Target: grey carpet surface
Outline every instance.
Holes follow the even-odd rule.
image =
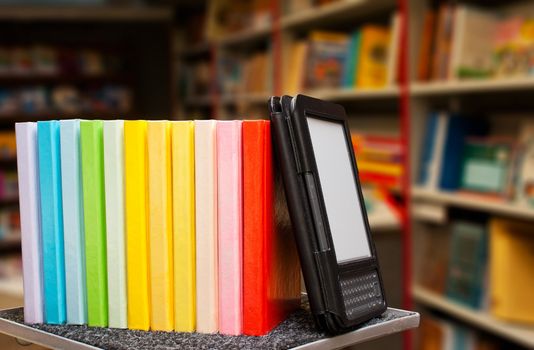
[[[28,326],[63,337],[104,349],[115,350],[158,350],[181,349],[268,349],[275,350],[288,349],[328,337],[323,333],[318,332],[315,328],[311,314],[304,308],[295,312],[267,335],[258,337],[248,336],[230,336],[215,334],[209,334],[145,331],[92,327],[72,325],[56,325],[36,324]],[[381,316],[361,325],[361,328],[403,317],[407,314],[390,309]],[[23,308],[0,311],[0,317],[9,320],[23,324]]]

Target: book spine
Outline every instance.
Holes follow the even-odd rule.
[[[242,156],[241,121],[226,121],[217,123],[218,201],[218,207],[219,277],[219,331],[224,334],[237,335],[242,334],[242,290],[243,284],[242,263],[242,224],[243,220],[242,207],[243,203],[242,196]]]
[[[265,334],[267,314],[266,303],[267,292],[266,249],[266,234],[264,189],[266,181],[265,177],[263,145],[265,136],[263,132],[262,121],[244,121],[242,127],[243,133],[242,137],[243,151],[243,272],[244,293],[243,298],[243,333],[247,335],[261,335]]]
[[[127,298],[128,328],[133,329],[146,330],[150,328],[149,312],[150,308],[149,289],[147,216],[147,152],[146,148],[147,128],[147,121],[124,121],[124,130],[125,183],[126,229],[127,289]]]
[[[88,325],[91,326],[108,327],[108,305],[106,239],[106,214],[104,188],[103,125],[102,121],[80,121],[80,140],[82,161],[83,197],[85,231],[86,267],[87,284],[89,287],[87,291]]]
[[[80,120],[62,120],[60,126],[61,172],[64,227],[65,261],[67,304],[67,324],[87,324],[86,282],[85,265],[85,245],[83,211],[83,201],[80,153]]]
[[[174,329],[173,280],[172,196],[171,153],[171,143],[170,124],[166,121],[149,121],[147,128],[148,173],[149,223],[150,272],[151,311],[150,318],[152,330],[170,331]]]
[[[38,134],[39,175],[40,187],[40,203],[42,223],[42,244],[43,272],[45,303],[45,322],[51,324],[63,324],[66,320],[66,299],[64,253],[63,220],[60,153],[59,121],[44,121],[37,124]]]
[[[195,172],[196,194],[196,213],[203,213],[196,216],[196,254],[197,300],[202,302],[197,302],[197,331],[201,333],[216,333],[218,329],[218,270],[217,263],[218,259],[217,252],[217,204],[216,139],[216,121],[195,121]]]
[[[41,245],[41,226],[39,202],[39,176],[37,146],[37,123],[15,123],[16,133],[17,165],[21,228],[21,246],[23,266],[24,302],[24,323],[40,323],[44,322],[43,307],[43,282],[42,275],[43,271]]]
[[[107,274],[108,284],[108,296],[109,326],[115,328],[127,328],[127,300],[126,285],[125,220],[124,185],[124,120],[104,121],[103,129],[104,145],[104,163],[105,185],[107,248],[107,260],[114,263],[108,264]]]
[[[172,148],[173,206],[174,276],[174,296],[175,330],[183,332],[194,332],[196,323],[196,251],[195,230],[195,163],[194,140],[194,121],[178,121],[172,123]]]

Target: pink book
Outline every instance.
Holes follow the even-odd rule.
[[[219,332],[223,334],[236,335],[242,334],[243,326],[242,288],[243,284],[242,255],[243,220],[242,209],[243,202],[242,198],[242,139],[241,135],[242,121],[218,121],[217,126],[217,160],[218,182],[218,215],[219,221],[218,225],[219,293]]]

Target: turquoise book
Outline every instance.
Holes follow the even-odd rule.
[[[66,322],[66,298],[65,275],[63,218],[61,172],[60,143],[60,129],[58,121],[43,121],[37,123],[39,175],[42,247],[43,269],[44,310],[46,323],[53,324],[62,324]]]

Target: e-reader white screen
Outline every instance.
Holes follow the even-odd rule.
[[[315,118],[308,115],[307,119],[321,187],[330,229],[338,262],[370,257],[371,253],[367,235],[356,183],[352,166],[352,162],[345,136],[344,125],[343,123]]]

